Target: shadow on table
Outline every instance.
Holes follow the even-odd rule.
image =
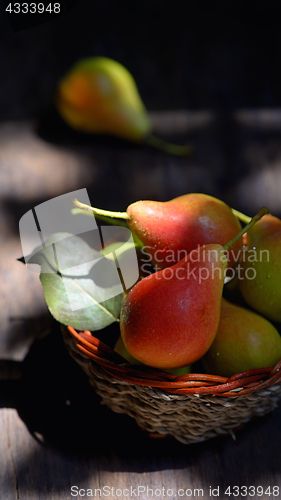
[[[101,190],[108,191],[108,176],[113,174],[113,178],[123,199],[130,194],[137,199],[158,199],[164,201],[188,192],[205,192],[222,199],[233,207],[253,215],[264,205],[278,217],[281,213],[280,191],[281,181],[281,114],[279,110],[237,110],[230,108],[214,109],[211,114],[212,118],[211,122],[200,126],[195,126],[191,123],[188,130],[184,130],[180,133],[174,134],[172,121],[166,138],[179,144],[187,141],[193,146],[193,155],[185,160],[167,155],[147,146],[137,145],[114,137],[76,132],[65,124],[54,108],[50,107],[42,115],[38,121],[37,134],[46,141],[72,147],[81,147],[86,149],[90,157],[95,157],[97,150],[116,152],[116,156],[131,150],[130,160],[123,155],[121,163],[127,166],[125,175],[116,176],[116,157],[111,161],[114,168],[106,172],[106,183],[101,174],[98,183]],[[137,157],[140,157],[143,182],[139,178],[139,189],[134,194],[132,171],[138,176]],[[158,184],[157,190],[151,192],[151,184]],[[94,193],[94,198],[98,198],[100,193]],[[158,175],[155,179],[155,172],[158,168]],[[119,174],[123,172],[121,166]]]
[[[49,106],[38,118],[37,127],[35,133],[46,142],[59,145],[72,150],[82,150],[89,160],[98,164],[98,176],[93,185],[87,186],[90,196],[99,203],[128,204],[139,199],[153,199],[161,201],[168,200],[188,192],[207,192],[216,196],[220,195],[221,184],[226,182],[227,176],[223,165],[220,160],[220,148],[218,148],[217,127],[212,120],[197,124],[194,118],[188,126],[177,127],[174,131],[173,118],[168,119],[167,129],[154,130],[155,135],[165,141],[180,145],[191,144],[193,151],[192,155],[185,157],[174,156],[142,143],[138,144],[109,135],[84,133],[73,130],[60,117],[53,106]]]
[[[104,406],[100,405],[100,400],[88,382],[86,376],[79,367],[70,357],[63,343],[59,327],[55,322],[52,331],[42,339],[35,341],[23,363],[1,361],[0,366],[6,363],[6,380],[0,381],[0,407],[14,407],[32,435],[42,446],[42,450],[52,450],[63,459],[70,461],[70,467],[74,469],[80,463],[99,461],[99,470],[131,472],[147,472],[171,469],[189,469],[194,474],[202,475],[211,485],[220,484],[226,488],[236,476],[240,484],[257,484],[263,475],[273,475],[281,470],[281,457],[279,451],[281,439],[281,408],[275,410],[272,414],[253,422],[237,432],[236,442],[229,436],[218,438],[202,443],[186,446],[171,438],[153,439],[139,429],[135,422],[128,416],[116,414]],[[117,337],[118,332],[115,324],[103,331],[103,340],[108,343]],[[15,380],[9,379],[9,366],[12,373],[16,373]],[[89,474],[89,468],[85,467],[81,472],[81,476]],[[22,469],[28,468],[28,463],[21,463]]]

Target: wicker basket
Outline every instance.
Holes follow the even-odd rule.
[[[96,338],[89,332],[78,333],[71,327],[62,327],[64,341],[71,355],[87,374],[90,382],[102,399],[102,403],[111,408],[114,412],[126,414],[134,418],[141,429],[153,434],[172,436],[184,444],[199,442],[224,434],[231,434],[253,418],[265,415],[276,407],[281,396],[281,359],[274,368],[264,368],[247,371],[228,378],[203,374],[188,374],[177,377],[174,375],[144,366],[129,364],[113,350]]]

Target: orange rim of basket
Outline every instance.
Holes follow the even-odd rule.
[[[115,378],[132,384],[155,388],[159,388],[169,393],[181,395],[189,394],[198,395],[213,395],[225,397],[236,397],[253,393],[277,384],[281,382],[281,360],[273,367],[259,368],[246,371],[234,375],[229,378],[215,375],[192,373],[178,376],[156,369],[143,365],[130,364],[114,350],[92,335],[90,331],[77,332],[73,327],[68,326],[67,329],[73,340],[77,349],[86,358],[93,361],[102,366],[103,370],[110,375]]]

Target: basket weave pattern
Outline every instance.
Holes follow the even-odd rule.
[[[201,374],[189,374],[178,377],[161,371],[142,366],[129,364],[113,350],[87,332],[78,333],[71,327],[62,327],[64,341],[71,355],[87,374],[90,382],[105,404],[115,412],[129,415],[135,419],[140,428],[148,432],[172,436],[184,444],[189,444],[209,439],[224,434],[230,434],[253,418],[265,415],[276,407],[281,397],[281,359],[273,369],[267,368],[247,371],[230,378]]]

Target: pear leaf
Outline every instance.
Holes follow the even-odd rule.
[[[92,280],[84,279],[63,278],[57,274],[49,273],[42,273],[40,277],[44,290],[45,297],[47,305],[51,313],[56,320],[65,325],[70,325],[79,330],[88,330],[92,331],[99,330],[118,320],[121,308],[123,297],[123,293],[106,300],[102,301],[105,291],[99,290]]]
[[[88,274],[92,266],[93,261],[100,258],[101,256],[100,252],[91,248],[82,238],[70,233],[53,233],[45,242],[43,247],[37,247],[29,256],[25,257],[25,262],[29,264],[39,264],[41,267],[41,273],[58,271],[66,275],[70,274],[79,276]]]
[[[88,330],[93,331],[101,329],[118,320],[123,299],[123,290],[115,263],[104,256],[102,251],[93,250],[81,237],[67,233],[56,233],[47,240],[43,247],[37,248],[25,260],[28,264],[39,264],[41,268],[40,280],[43,286],[46,302],[51,313],[56,320],[65,325],[70,325],[79,330]]]

